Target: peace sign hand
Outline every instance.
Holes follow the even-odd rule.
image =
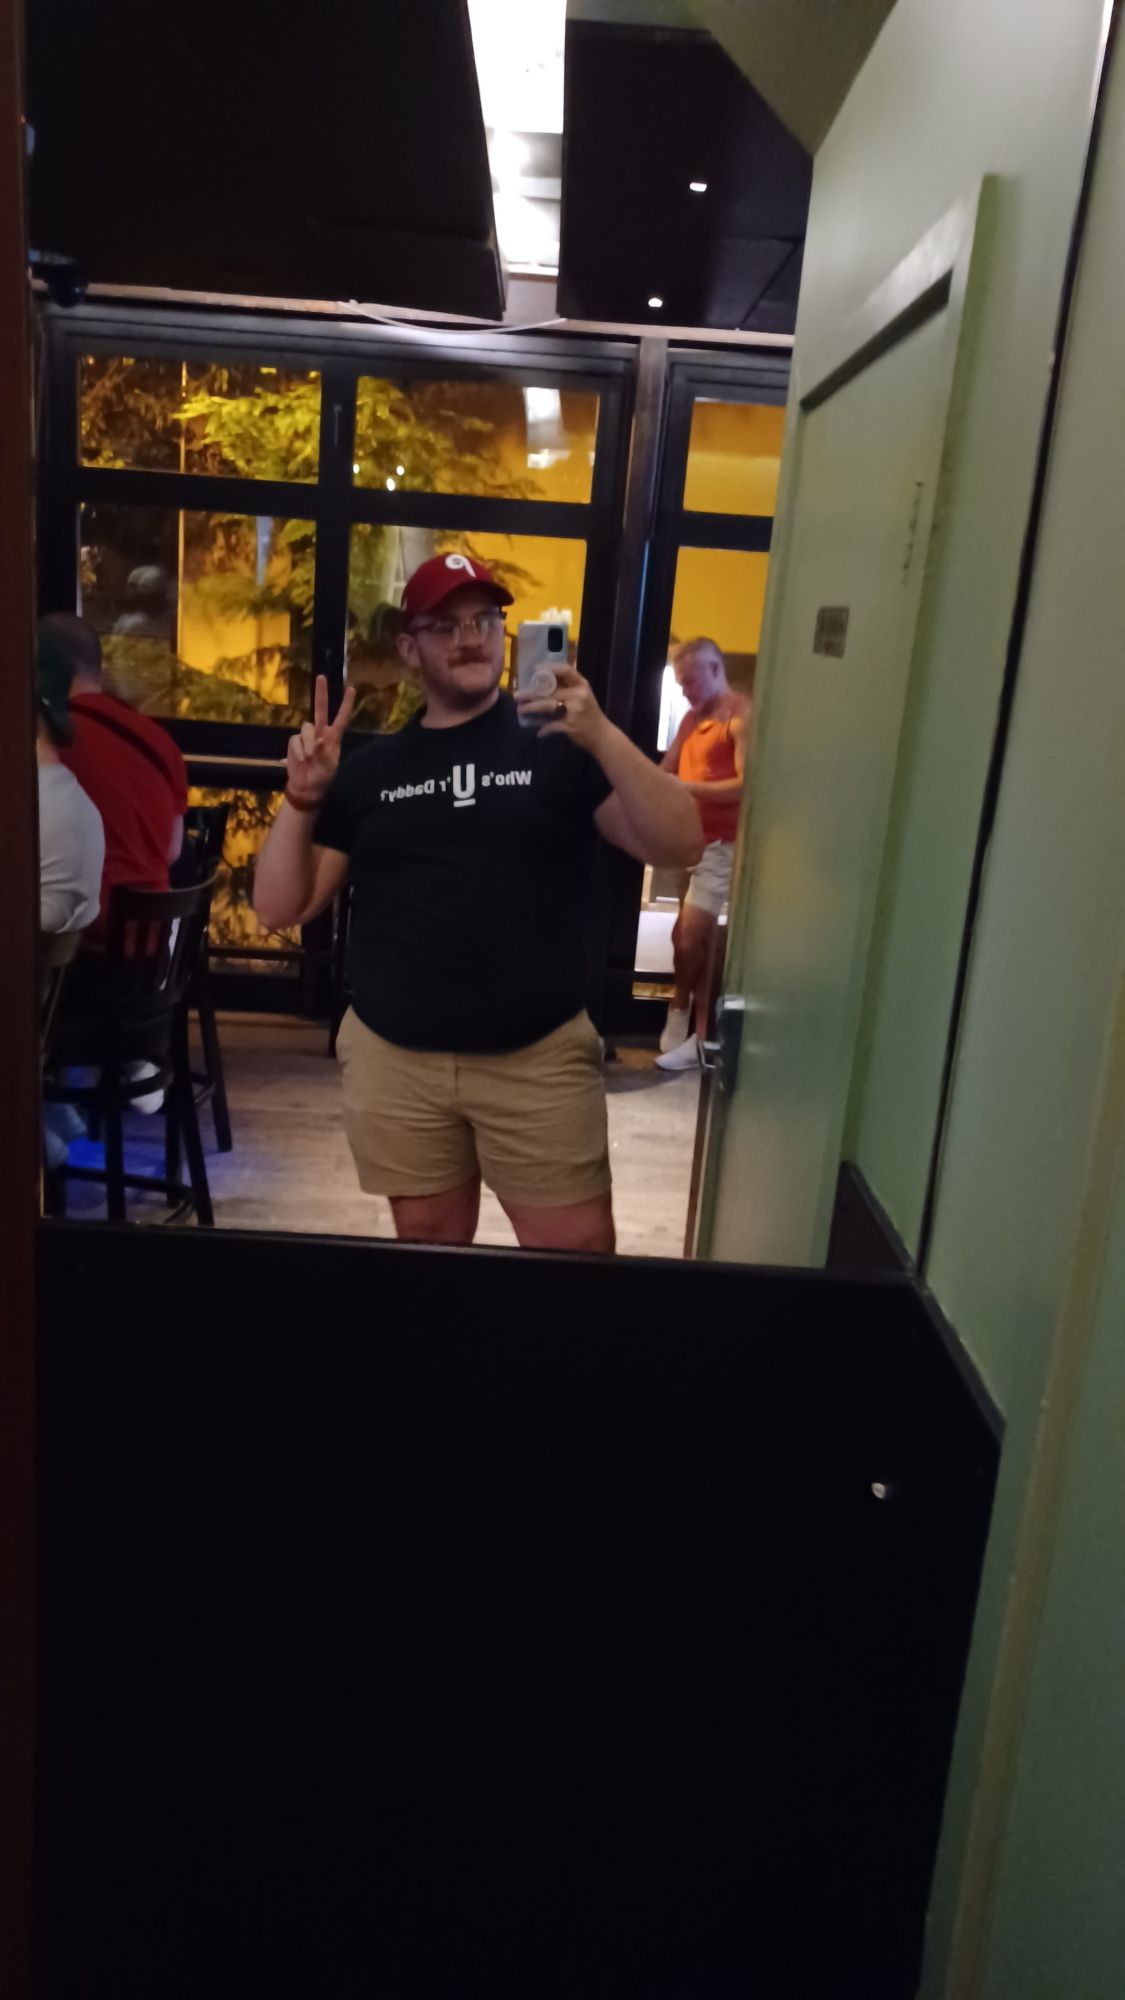
[[[287,790],[299,804],[315,805],[323,798],[337,771],[340,759],[342,739],[351,717],[356,697],[354,687],[348,687],[334,721],[328,721],[328,688],[325,676],[318,676],[315,683],[313,722],[304,722],[299,732],[290,738],[287,748]]]

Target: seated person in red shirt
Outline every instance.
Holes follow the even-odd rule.
[[[70,613],[53,613],[41,620],[39,630],[39,656],[54,678],[69,671],[69,713],[74,740],[60,750],[62,761],[97,808],[106,834],[99,926],[103,928],[110,891],[117,885],[167,891],[170,864],[180,853],[187,796],[186,773],[182,755],[164,728],[103,688],[100,638],[86,621]]]

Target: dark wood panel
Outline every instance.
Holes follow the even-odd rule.
[[[994,1475],[995,1444],[909,1284],[677,1264],[46,1225],[42,1235],[43,1717],[41,1935],[50,2000],[107,1992],[128,1996],[563,1994],[905,2000],[913,1993],[928,1881]]]
[[[243,0],[194,0],[190,8],[116,0],[77,10],[62,0],[29,0],[29,101],[37,140],[30,180],[35,248],[72,258],[91,280],[276,297],[362,299],[495,319],[503,312],[504,285],[494,225],[490,175],[465,0],[372,0],[366,8],[325,0],[303,20],[299,40],[264,31],[260,10]]]
[[[36,710],[28,663],[34,659],[32,528],[32,406],[23,175],[25,155],[21,63],[21,9],[7,6],[0,13],[0,397],[5,415],[0,470],[0,601],[3,605],[2,709],[7,740],[12,747],[0,793],[0,933],[5,945],[0,986],[0,1382],[0,1626],[3,1660],[0,1684],[0,1988],[7,2000],[30,2000],[33,1746],[34,1558],[34,1240],[39,1160],[36,785],[34,754]]]
[[[831,1224],[827,1261],[830,1270],[869,1276],[880,1273],[909,1273],[912,1267],[909,1254],[886,1214],[870,1190],[861,1172],[850,1161],[841,1164]]]
[[[792,333],[811,180],[811,159],[715,40],[705,33],[571,17],[567,29],[559,310],[574,318]],[[691,181],[705,182],[706,193],[692,193]]]

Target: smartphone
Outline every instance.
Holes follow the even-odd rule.
[[[548,701],[557,691],[556,669],[565,666],[568,660],[569,628],[566,620],[531,620],[519,623],[517,635],[517,691]],[[529,716],[521,713],[520,720],[525,727],[540,728],[550,717],[543,715]]]

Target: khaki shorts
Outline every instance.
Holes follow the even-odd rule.
[[[691,872],[684,905],[699,909],[717,918],[721,915],[728,901],[732,875],[734,848],[733,842],[714,841],[707,845],[699,862]]]
[[[345,1129],[363,1191],[388,1197],[438,1194],[464,1184],[479,1174],[502,1202],[548,1208],[564,1207],[604,1195],[611,1188],[601,1042],[585,1011],[533,1045],[507,1054],[465,1055],[403,1049],[377,1036],[348,1009],[336,1045],[343,1083]]]

